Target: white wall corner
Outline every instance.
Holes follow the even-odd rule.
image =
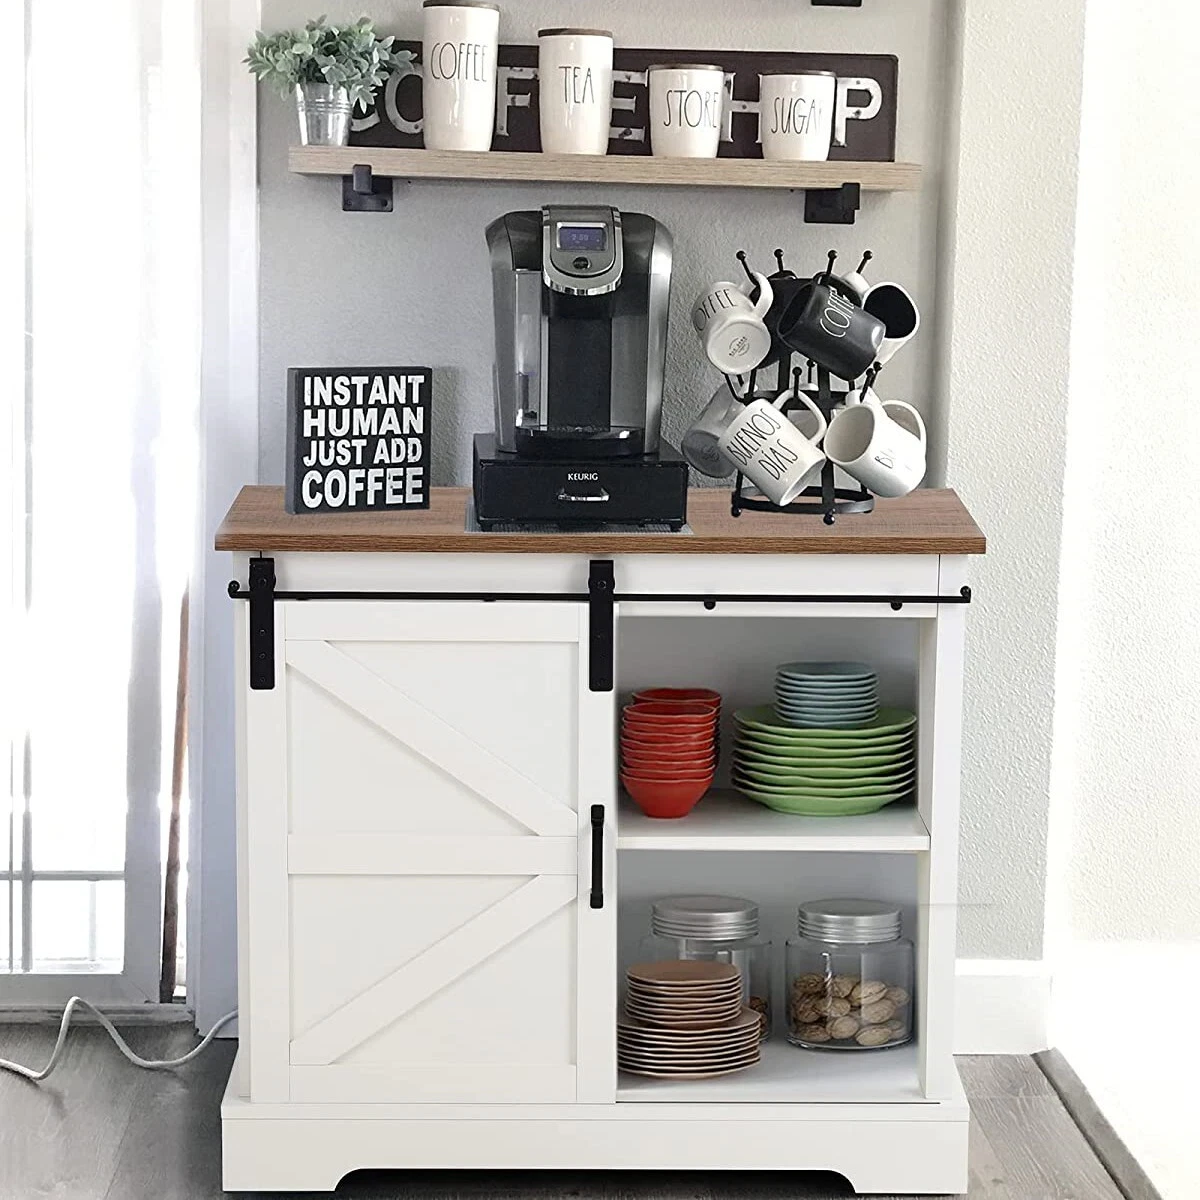
[[[956,963],[955,1025],[954,1050],[956,1054],[1033,1054],[1049,1048],[1048,1031],[1052,974],[1047,963],[1040,960],[1002,960],[962,959]]]

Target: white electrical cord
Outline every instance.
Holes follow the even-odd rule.
[[[0,1069],[14,1073],[34,1082],[40,1082],[46,1079],[58,1066],[65,1044],[72,1015],[77,1007],[85,1008],[94,1015],[116,1044],[125,1058],[138,1067],[148,1069],[167,1069],[184,1065],[200,1054],[210,1043],[218,1031],[237,1016],[237,1010],[231,1011],[219,1019],[196,1047],[182,1057],[171,1060],[149,1060],[141,1058],[128,1046],[109,1019],[91,1003],[78,996],[72,996],[64,1009],[56,1043],[49,1060],[40,1071],[0,1058]]]

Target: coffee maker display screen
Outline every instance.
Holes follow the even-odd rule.
[[[559,249],[569,251],[601,252],[607,249],[607,231],[604,225],[586,224],[561,224],[557,225],[557,245]]]

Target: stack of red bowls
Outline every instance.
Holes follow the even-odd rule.
[[[622,784],[646,815],[657,818],[679,818],[690,812],[712,784],[716,763],[721,696],[713,690],[696,688],[649,688],[635,694],[633,702],[624,707],[620,743]]]

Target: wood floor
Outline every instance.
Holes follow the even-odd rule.
[[[191,1065],[174,1072],[140,1072],[125,1061],[100,1029],[82,1027],[71,1032],[64,1063],[47,1083],[39,1086],[0,1072],[0,1200],[213,1200],[224,1195],[220,1187],[219,1101],[233,1057],[233,1043],[217,1043]],[[973,1109],[970,1200],[1122,1200],[1119,1192],[1032,1059],[991,1057],[959,1060]],[[344,1181],[335,1196],[360,1200],[467,1200],[826,1200],[853,1195],[841,1177],[787,1173],[479,1172],[362,1172]],[[52,1026],[0,1026],[0,1057],[40,1066],[48,1057],[56,1031]],[[131,1029],[127,1038],[143,1057],[166,1058],[181,1055],[194,1043],[186,1027]]]

